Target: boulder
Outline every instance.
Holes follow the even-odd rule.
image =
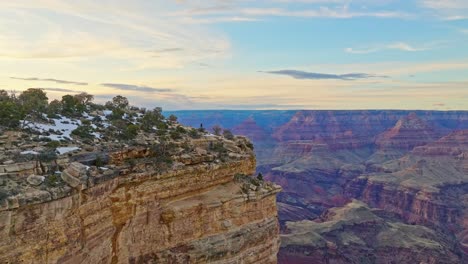
[[[27,177],[27,181],[30,185],[37,186],[41,184],[42,184],[45,179],[45,177],[43,176],[33,175],[31,175]]]
[[[86,166],[80,163],[76,162],[72,162],[66,169],[62,171],[61,176],[62,179],[69,185],[74,188],[81,190],[87,189],[88,186],[87,181],[88,181],[87,168]]]

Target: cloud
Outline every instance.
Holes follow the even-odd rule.
[[[83,0],[79,1],[46,1],[25,0],[21,1],[0,1],[0,60],[35,60],[40,59],[58,61],[71,60],[75,61],[84,60],[93,63],[97,61],[104,65],[114,65],[119,70],[130,69],[134,70],[156,68],[180,68],[192,63],[210,59],[224,58],[230,56],[230,43],[226,35],[219,31],[206,27],[184,23],[184,17],[170,16],[170,12],[175,9],[174,2],[163,4],[151,1],[121,1],[117,4],[104,1]],[[156,58],[147,55],[150,50],[158,51],[160,57]],[[214,49],[221,52],[212,52]]]
[[[50,78],[41,78],[31,77],[27,78],[15,77],[10,77],[11,79],[29,81],[35,81],[52,82],[62,84],[68,84],[79,85],[84,86],[89,84],[85,82],[79,82],[62,80]]]
[[[157,49],[148,51],[148,52],[153,54],[153,57],[160,57],[165,54],[168,53],[181,52],[185,49],[181,48],[165,48],[161,49]]]
[[[288,17],[311,18],[321,18],[344,19],[348,19],[360,17],[389,18],[401,18],[405,19],[413,17],[413,15],[403,12],[389,11],[353,11],[346,8],[335,8],[322,6],[317,8],[310,8],[303,10],[295,10],[273,7],[252,8],[234,9],[226,10],[217,14],[196,12],[186,11],[186,15],[182,20],[188,23],[199,23],[201,24],[227,22],[243,22],[264,21],[266,17]]]
[[[346,19],[358,17],[365,17],[388,18],[405,18],[412,17],[408,14],[400,12],[388,11],[375,11],[371,12],[355,11],[351,11],[347,8],[337,8],[323,7],[323,6],[316,9],[296,10],[291,10],[280,8],[254,8],[244,9],[239,12],[243,15],[258,16],[273,16],[294,17],[317,18],[331,18]]]
[[[56,92],[71,93],[81,93],[85,91],[79,91],[70,89],[62,88],[41,88],[35,87],[37,88],[31,88],[34,89],[40,89],[48,91]]]
[[[310,105],[294,104],[280,104],[270,103],[266,103],[264,104],[218,104],[213,106],[214,109],[233,110],[264,110],[285,109],[302,109],[314,107]]]
[[[372,74],[360,73],[337,74],[329,74],[309,72],[304,71],[292,70],[280,70],[276,71],[260,71],[266,73],[282,75],[286,75],[292,77],[296,79],[308,79],[319,80],[324,79],[333,80],[354,80],[358,79],[381,78],[385,78],[388,76],[380,76]]]
[[[130,91],[149,92],[151,92],[162,93],[175,91],[173,89],[165,88],[156,88],[145,86],[132,85],[128,84],[110,83],[103,83],[100,85],[107,87],[114,88],[119,90]]]
[[[431,11],[435,15],[440,18],[446,20],[461,20],[468,19],[468,1],[464,0],[419,0],[420,4],[425,8]]]
[[[441,43],[431,43],[422,45],[417,47],[413,45],[403,42],[394,42],[392,43],[386,44],[378,46],[363,48],[347,48],[344,50],[348,53],[355,54],[366,54],[378,52],[388,50],[396,50],[408,52],[416,52],[425,51],[433,49]]]

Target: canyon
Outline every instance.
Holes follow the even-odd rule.
[[[467,261],[468,155],[468,111],[415,111],[393,110],[317,111],[214,111],[175,111],[182,123],[195,126],[203,123],[206,128],[216,124],[252,139],[258,159],[257,170],[270,180],[280,185],[283,191],[277,195],[282,242],[278,263],[329,263],[332,259],[338,263],[412,263],[416,262],[433,263],[463,263]],[[357,200],[364,205],[358,206],[378,215],[379,223],[365,220],[363,225],[345,224],[340,227],[317,231],[318,226],[338,222],[347,222],[346,214],[355,214],[358,210],[352,210]],[[407,243],[403,246],[392,240],[380,248],[384,241],[379,239],[387,230],[403,241],[409,239],[416,243]],[[429,239],[431,244],[439,246],[422,250],[418,235],[422,235]],[[360,262],[355,258],[349,258],[352,254],[364,257],[372,253],[375,258]],[[401,230],[414,230],[415,237],[407,238]],[[353,238],[360,230],[368,230],[358,239]],[[397,259],[399,255],[413,257],[405,259]],[[331,215],[338,210],[348,213]],[[339,238],[348,238],[352,232],[351,242]],[[448,256],[437,261],[437,256]],[[428,255],[436,256],[430,259],[424,257]],[[319,236],[323,238],[311,242]]]

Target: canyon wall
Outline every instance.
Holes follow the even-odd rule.
[[[104,168],[89,167],[77,162],[70,163],[63,161],[65,167],[58,185],[45,188],[44,183],[38,186],[28,183],[25,176],[21,176],[21,168],[10,165],[2,166],[2,186],[21,185],[20,192],[0,200],[0,263],[276,263],[276,256],[279,246],[276,195],[280,190],[279,186],[265,182],[255,181],[243,175],[252,175],[255,170],[255,156],[245,145],[247,141],[237,138],[236,142],[224,141],[225,147],[232,150],[222,161],[206,147],[223,141],[213,136],[191,141],[198,154],[179,156],[169,170],[162,170],[151,161],[145,160],[148,152],[145,148],[118,151],[109,154],[109,164]],[[123,160],[134,159],[131,166],[123,164]]]
[[[468,111],[420,111],[386,110],[326,111],[306,110],[302,111],[279,111],[276,119],[273,111],[241,111],[237,113],[218,111],[194,113],[187,115],[177,113],[182,122],[213,122],[232,129],[253,139],[256,153],[260,154],[257,168],[266,178],[282,186],[283,190],[278,197],[279,218],[282,232],[288,234],[288,224],[304,220],[317,221],[330,208],[347,206],[354,197],[371,206],[395,215],[403,224],[418,225],[442,232],[453,242],[455,255],[464,254],[456,263],[462,263],[468,257],[467,204],[468,180],[467,149]],[[301,262],[306,253],[316,256],[337,248],[302,246],[298,243],[292,247],[280,249],[279,263],[309,263],[311,259]],[[395,250],[394,254],[411,254],[422,256],[417,252]],[[361,245],[361,250],[354,251],[364,255],[366,246]],[[344,230],[337,229],[334,234],[339,235]],[[292,254],[281,254],[286,250],[291,250]],[[335,252],[337,258],[343,257],[340,252]],[[272,121],[271,125],[264,125],[268,120]],[[430,261],[421,257],[420,261]],[[375,259],[369,263],[379,263]]]

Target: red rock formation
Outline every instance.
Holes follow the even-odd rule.
[[[280,264],[312,263],[316,264],[327,263],[431,263],[462,263],[457,247],[444,234],[422,226],[405,224],[388,214],[379,210],[372,209],[363,203],[355,200],[342,207],[330,209],[322,215],[318,221],[286,222],[286,233],[281,236],[281,247],[278,258]]]
[[[232,131],[234,134],[246,136],[247,137],[253,141],[264,141],[270,139],[270,135],[261,127],[256,123],[254,119],[250,117],[238,125],[232,128]]]
[[[358,198],[373,206],[397,213],[404,218],[407,222],[438,226],[450,232],[457,234],[462,249],[468,254],[468,231],[468,224],[466,220],[468,216],[468,169],[468,130],[454,132],[432,143],[415,148],[412,152],[400,159],[384,165],[392,172],[388,173],[361,176],[350,183],[346,189],[346,195]]]
[[[435,140],[437,136],[433,128],[429,126],[426,122],[419,118],[415,113],[412,113],[407,116],[399,120],[394,127],[378,135],[376,139],[375,143],[379,149],[392,149],[403,150],[408,151],[413,149],[414,147],[424,145]]]

